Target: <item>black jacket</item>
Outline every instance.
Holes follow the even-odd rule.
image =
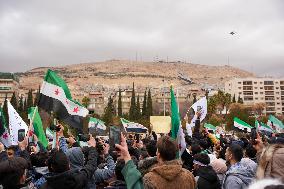
[[[91,147],[88,156],[88,160],[85,166],[81,169],[70,170],[63,173],[58,174],[54,174],[50,176],[45,177],[47,181],[41,188],[42,189],[82,189],[86,188],[88,182],[92,177],[97,167],[97,160],[98,154],[95,149],[95,148]]]
[[[206,166],[208,167],[200,167],[195,173],[198,178],[197,183],[197,188],[200,189],[220,189],[221,187],[221,186],[220,182],[216,173],[211,166]]]

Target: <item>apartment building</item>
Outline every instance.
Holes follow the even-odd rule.
[[[4,101],[6,97],[10,100],[14,92],[16,92],[18,96],[19,80],[13,73],[0,73],[0,107],[2,107],[4,103]]]
[[[240,96],[243,100],[245,105],[252,105],[256,103],[265,103],[266,107],[264,113],[269,114],[284,114],[284,78],[280,79],[268,78],[235,78],[225,83],[225,91],[233,96],[234,94],[237,100]]]

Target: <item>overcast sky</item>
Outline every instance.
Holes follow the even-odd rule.
[[[85,62],[92,62],[113,59],[130,59],[135,60],[137,51],[138,60],[152,61],[157,55],[159,59],[178,60],[201,64],[214,65],[222,65],[229,64],[255,73],[261,76],[267,75],[284,76],[284,0],[162,0],[52,0],[44,1],[32,0],[26,1],[0,0],[0,71],[9,71],[13,72],[26,71],[35,67],[73,64]],[[230,35],[231,30],[237,33],[234,35]]]

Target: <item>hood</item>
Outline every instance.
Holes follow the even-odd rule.
[[[169,181],[171,181],[178,177],[182,170],[182,163],[178,160],[174,160],[170,161],[166,161],[161,164],[158,165],[152,169],[152,172],[155,172],[163,178]]]
[[[255,175],[255,173],[249,168],[240,163],[238,165],[234,165],[231,167],[229,169],[226,174],[226,176],[233,175],[239,178],[245,183],[246,183],[248,186],[249,182],[250,184]]]
[[[77,172],[78,174],[79,170],[71,170],[66,172],[58,174],[54,173],[50,173],[44,176],[47,181],[48,185],[52,187],[53,188],[62,188],[60,189],[69,188],[76,189],[78,188],[82,188],[82,184],[81,186],[82,181],[80,181],[77,179],[76,178],[76,174]]]
[[[257,164],[252,160],[248,158],[242,158],[241,162],[240,162],[242,166],[247,167],[248,171],[252,171],[254,175],[256,172],[257,168]]]
[[[84,163],[84,155],[80,147],[71,147],[73,148],[68,149],[66,153],[67,157],[69,158],[71,169],[79,169],[83,167]]]
[[[218,181],[218,177],[216,173],[211,166],[207,166],[205,167],[201,167],[197,170],[196,175],[203,178],[204,179],[210,182],[211,183],[216,183],[214,182]]]
[[[150,170],[150,168],[158,163],[157,158],[158,157],[151,157],[147,158],[143,160],[138,163],[138,168],[139,170],[142,174],[143,175],[149,172]]]

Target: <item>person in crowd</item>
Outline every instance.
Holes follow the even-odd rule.
[[[138,168],[142,175],[144,175],[150,171],[152,167],[156,165],[158,163],[156,155],[157,147],[156,148],[157,141],[153,140],[150,140],[146,145],[146,150],[149,157],[146,158],[138,163]]]
[[[280,181],[281,180],[268,178],[266,179],[257,180],[251,184],[248,188],[249,189],[284,189],[284,184]]]
[[[210,159],[208,155],[203,153],[199,153],[199,154],[194,155],[194,162],[193,160],[194,166],[193,173],[196,179],[197,187],[199,189],[220,189],[221,187],[221,185],[218,177],[216,173],[213,168],[209,165],[210,163]]]
[[[166,136],[159,138],[157,145],[157,153],[158,165],[152,168],[150,172],[145,175],[142,180],[142,176],[133,163],[129,154],[125,140],[122,134],[122,140],[121,145],[116,144],[116,147],[119,148],[120,153],[120,157],[125,160],[125,166],[122,172],[127,184],[127,188],[143,188],[176,188],[177,186],[181,189],[186,188],[195,188],[196,184],[193,175],[187,170],[182,168],[181,162],[175,159],[177,151],[177,146],[175,142],[170,139],[170,137]]]
[[[248,144],[245,150],[245,157],[246,157],[252,160],[256,163],[257,161],[256,154],[257,152],[255,148],[254,148],[252,144]]]
[[[210,164],[211,165],[213,169],[216,173],[220,182],[221,185],[223,182],[223,180],[225,176],[225,174],[227,170],[227,168],[225,160],[221,159],[217,159],[213,160]]]
[[[123,176],[121,172],[125,165],[125,164],[124,160],[121,159],[117,161],[115,168],[115,176],[114,180],[109,183],[109,186],[105,187],[105,189],[125,189],[127,188],[124,177]]]
[[[95,171],[97,166],[97,162],[98,154],[95,148],[96,146],[96,142],[94,138],[90,138],[88,143],[91,147],[89,148],[87,160],[86,165],[81,169],[76,169],[70,170],[70,163],[68,158],[65,153],[61,150],[55,150],[50,156],[48,160],[48,166],[50,170],[50,174],[45,176],[46,182],[42,185],[41,189],[65,189],[72,188],[77,189],[82,188],[86,188],[88,182],[92,177]]]
[[[225,154],[228,165],[230,166],[228,170],[225,175],[225,177],[223,181],[223,189],[242,189],[247,188],[252,181],[254,177],[254,175],[253,171],[244,166],[240,163],[243,157],[243,150],[241,146],[237,144],[233,143],[226,150],[226,154]]]
[[[27,185],[26,181],[27,177],[27,170],[29,166],[29,164],[27,160],[21,157],[10,157],[8,160],[0,162],[0,184],[2,185],[3,189],[30,189],[34,187]]]
[[[284,181],[284,163],[283,165],[284,159],[284,146],[281,142],[271,141],[270,139],[270,144],[266,145],[264,144],[262,139],[258,133],[257,138],[255,144],[252,146],[255,148],[257,152],[257,156],[258,166],[257,168],[256,177],[258,180],[266,178],[272,178],[281,179],[283,183]]]

